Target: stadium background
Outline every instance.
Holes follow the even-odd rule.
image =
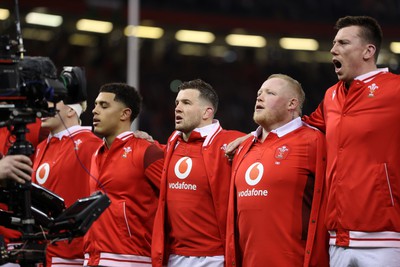
[[[138,87],[144,99],[143,109],[138,122],[139,128],[150,133],[157,140],[164,143],[174,127],[174,88],[182,81],[200,78],[210,83],[218,92],[221,101],[217,117],[225,128],[249,132],[257,126],[251,120],[257,91],[264,80],[272,73],[285,73],[300,81],[306,93],[305,114],[312,112],[321,100],[326,89],[337,81],[329,52],[335,32],[333,26],[337,18],[348,15],[370,15],[376,18],[383,28],[384,41],[378,65],[388,67],[392,72],[399,73],[400,52],[395,52],[390,49],[391,42],[400,42],[400,0],[285,0],[281,1],[263,0],[146,0],[139,3],[139,24],[163,28],[163,34],[159,39],[139,38],[139,78]],[[108,82],[127,82],[127,37],[123,34],[128,22],[128,2],[123,0],[92,0],[80,1],[20,0],[19,5],[22,31],[27,56],[49,56],[60,70],[63,66],[85,66],[88,83],[88,110],[83,116],[83,125],[91,125],[93,102],[101,85]],[[259,48],[234,46],[226,44],[225,37],[231,33],[243,33],[263,36],[267,41],[267,46]],[[209,44],[181,42],[175,39],[175,33],[181,29],[208,31],[214,34],[215,40]],[[33,11],[61,15],[64,23],[54,28],[29,24],[25,20],[26,14]],[[317,51],[291,50],[283,49],[278,42],[283,37],[314,38],[319,44]],[[78,31],[75,26],[77,20],[82,18],[108,21],[113,23],[112,31],[105,34]],[[10,16],[0,20],[0,34],[9,34],[12,39],[16,37],[14,6],[14,0],[1,0],[0,8],[10,10]],[[71,44],[71,35],[77,33],[88,35],[90,41],[86,44]]]

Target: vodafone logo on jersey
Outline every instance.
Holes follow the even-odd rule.
[[[264,167],[260,162],[256,162],[249,166],[245,173],[245,180],[248,185],[253,187],[253,188],[247,188],[244,190],[238,191],[237,195],[239,198],[246,197],[264,197],[268,196],[268,190],[264,189],[258,189],[254,188],[253,186],[257,185],[261,180],[263,176],[264,172]]]
[[[262,164],[258,162],[254,163],[247,169],[247,170],[245,174],[245,180],[247,183],[249,185],[253,186],[259,183],[262,177],[264,172],[264,168]]]
[[[192,159],[188,157],[184,157],[180,159],[179,159],[175,165],[174,170],[175,174],[179,179],[183,179],[187,178],[190,173],[191,169],[192,171],[193,162],[192,164]]]
[[[42,163],[38,168],[36,172],[36,179],[39,185],[40,184],[44,184],[47,180],[49,176],[50,170],[50,165],[47,163]]]
[[[175,165],[174,170],[176,177],[182,180],[187,178],[189,175],[191,171],[193,166],[193,162],[191,158],[187,157],[181,157],[183,158],[179,159]],[[185,190],[196,191],[197,189],[197,185],[195,184],[186,183],[185,181],[180,182],[178,181],[173,183],[169,183],[169,189],[172,190]]]

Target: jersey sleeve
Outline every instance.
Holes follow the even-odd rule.
[[[158,190],[160,187],[160,183],[162,172],[164,160],[164,153],[162,149],[158,146],[153,144],[149,146],[148,146],[145,152],[143,161],[144,160],[143,164],[145,172],[145,175]]]
[[[310,114],[310,116],[305,115],[305,116],[301,119],[308,124],[317,128],[324,133],[325,133],[326,129],[324,113],[324,101],[322,101],[314,112]]]

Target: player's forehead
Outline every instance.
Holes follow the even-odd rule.
[[[269,91],[273,91],[278,90],[285,87],[287,83],[284,79],[276,77],[266,80],[263,84],[262,84],[259,90],[259,92]]]
[[[179,91],[177,96],[176,99],[177,101],[188,100],[194,101],[195,100],[199,98],[200,94],[200,92],[196,89],[184,89]]]
[[[361,28],[358,26],[353,26],[350,26],[339,29],[334,39],[334,41],[351,40],[361,38]]]
[[[114,93],[106,92],[100,92],[95,101],[97,103],[101,103],[99,102],[103,103],[106,102],[104,103],[109,103],[113,102],[115,98],[115,94]]]

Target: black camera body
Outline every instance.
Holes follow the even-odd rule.
[[[76,103],[87,100],[85,70],[80,67],[75,67],[65,66],[58,77],[57,74],[57,69],[49,57],[23,57],[13,53],[16,42],[10,40],[8,36],[0,36],[0,42],[0,127],[12,124],[18,117],[23,117],[22,122],[29,123],[34,122],[35,117],[50,116],[54,116],[55,112],[54,108],[48,108],[48,102],[56,103],[63,100],[65,104]]]

